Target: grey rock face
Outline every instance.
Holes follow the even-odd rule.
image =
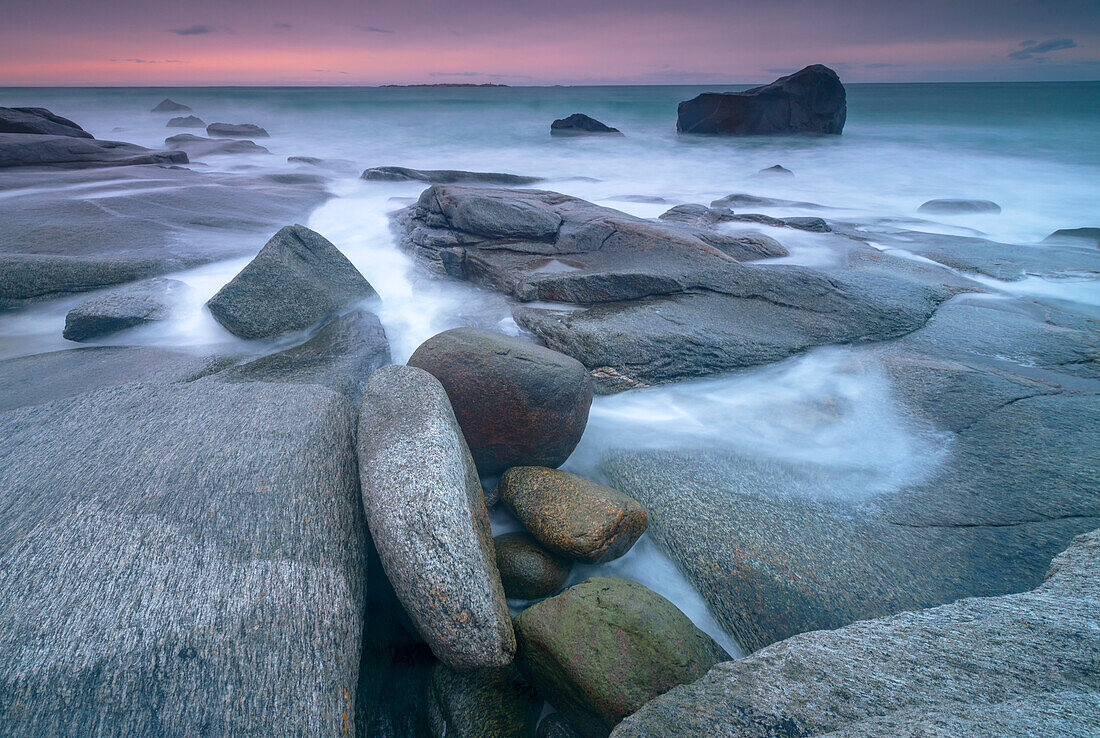
[[[255,252],[256,243],[283,224],[303,218],[327,196],[323,187],[313,184],[286,184],[253,175],[223,175],[157,167],[127,167],[80,171],[42,170],[0,170],[0,192],[13,188],[33,190],[17,197],[0,197],[0,311],[32,300],[97,289]],[[98,193],[95,198],[72,198],[73,186]]]
[[[223,139],[215,139],[202,137],[191,134],[179,134],[165,139],[165,145],[171,149],[184,151],[192,158],[214,155],[247,154],[270,154],[269,150],[249,140]]]
[[[507,186],[520,186],[539,182],[542,178],[503,173],[489,172],[475,172],[456,170],[418,170],[402,167],[385,166],[366,169],[360,178],[370,181],[416,181],[434,184],[487,184]]]
[[[186,152],[154,151],[134,144],[75,137],[71,135],[50,135],[15,133],[0,133],[0,168],[29,167],[51,167],[74,168],[126,166],[148,164],[183,164],[188,162]]]
[[[412,367],[392,366],[377,370],[367,383],[361,407],[358,440],[360,477],[367,522],[382,563],[398,597],[421,635],[439,660],[456,669],[497,667],[510,663],[516,647],[508,610],[495,561],[491,533],[477,472],[442,385],[428,373]]]
[[[205,127],[209,136],[217,138],[246,138],[269,137],[269,133],[261,127],[254,124],[241,124],[213,123]]]
[[[705,93],[678,105],[677,131],[685,133],[739,135],[798,133],[841,134],[846,118],[846,92],[836,72],[822,65],[811,65],[793,74],[780,78],[768,85],[737,93]]]
[[[22,107],[12,108],[0,107],[0,133],[12,133],[66,136],[90,139],[94,137],[85,131],[75,122],[54,114],[49,109],[33,107]]]
[[[367,311],[356,310],[344,315],[333,318],[320,328],[313,337],[299,345],[220,372],[217,377],[231,381],[288,382],[298,384],[318,384],[336,390],[357,404],[369,376],[377,369],[391,363],[389,345],[385,332],[377,316]]]
[[[0,485],[5,491],[0,533],[0,694],[7,736],[74,735],[263,734],[342,735],[357,680],[364,605],[364,524],[357,486],[351,407],[334,393],[322,388],[271,384],[229,385],[200,382],[169,385],[126,385],[0,413]]]
[[[757,223],[773,227],[784,227],[813,232],[830,232],[831,228],[825,220],[815,217],[794,217],[778,218],[761,214],[743,213],[735,213],[725,207],[708,207],[696,204],[689,204],[675,206],[659,216],[661,220],[678,222],[703,227],[710,227],[720,223],[738,222]]]
[[[171,118],[167,123],[165,127],[188,128],[205,128],[206,123],[197,117],[192,115],[190,116],[183,116]]]
[[[84,341],[126,329],[169,319],[174,316],[192,291],[186,284],[177,280],[160,278],[154,278],[116,289],[82,302],[67,313],[63,337],[73,341]]]
[[[554,120],[551,125],[550,131],[552,136],[567,136],[601,134],[609,134],[622,135],[619,129],[610,127],[595,119],[580,113],[575,113],[565,118]]]
[[[1055,231],[1043,240],[1046,241],[1058,241],[1062,240],[1073,241],[1079,241],[1100,247],[1100,228],[1092,227],[1083,227],[1079,228],[1061,229]]]
[[[460,736],[464,738],[531,738],[534,734],[542,701],[533,688],[519,673],[513,665],[491,669],[463,672],[438,664],[432,670],[429,699],[427,705],[428,734],[433,738]]]
[[[923,212],[941,214],[1000,213],[1002,209],[996,203],[986,200],[950,199],[935,199],[923,203],[917,210]]]
[[[193,112],[191,107],[181,104],[166,98],[155,106],[150,112]]]
[[[961,735],[974,736],[1039,735],[1089,736],[1100,730],[1100,675],[1095,666],[1100,657],[1100,530],[1079,537],[1051,565],[1046,580],[1030,592],[995,597],[966,599],[941,607],[856,623],[837,630],[801,634],[737,661],[717,665],[700,681],[670,691],[625,720],[612,734],[617,738],[671,736],[804,736]]]
[[[264,338],[309,327],[327,315],[357,302],[377,296],[372,287],[339,250],[321,235],[301,225],[285,227],[275,234],[245,268],[208,301],[207,305],[215,319],[233,334],[246,339]]]
[[[410,358],[408,364],[428,371],[444,385],[480,475],[495,476],[516,465],[559,466],[566,461],[580,440],[586,425],[593,393],[592,382],[582,365],[570,357],[522,339],[490,331],[472,328],[459,328],[443,332],[425,341]]]

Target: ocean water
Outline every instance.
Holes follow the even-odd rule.
[[[704,91],[742,87],[386,88],[0,89],[0,104],[45,106],[80,123],[94,135],[158,147],[168,135],[202,130],[164,128],[167,116],[148,113],[165,96],[188,105],[206,122],[258,123],[272,134],[261,141],[273,154],[202,158],[194,168],[217,171],[318,171],[285,161],[289,155],[341,160],[328,187],[335,197],[312,213],[307,223],[341,248],[382,295],[379,313],[393,346],[394,360],[403,362],[423,339],[447,328],[468,323],[518,334],[505,299],[472,286],[439,280],[421,271],[396,245],[388,214],[419,196],[424,184],[363,182],[357,175],[367,167],[390,165],[506,172],[545,177],[541,186],[651,218],[678,203],[708,203],[731,192],[811,202],[834,208],[826,216],[856,222],[889,219],[909,227],[946,234],[977,235],[1020,245],[1034,244],[1056,229],[1100,225],[1100,83],[849,85],[848,124],[840,137],[686,138],[675,133],[676,103]],[[596,399],[586,435],[565,468],[596,477],[599,459],[614,448],[730,447],[776,458],[866,468],[866,488],[835,490],[835,495],[881,495],[922,477],[941,459],[947,439],[908,415],[876,368],[851,349],[831,347],[751,371]],[[201,306],[248,261],[236,258],[175,275],[196,289],[191,311],[178,321],[113,337],[104,343],[207,347],[235,343]],[[617,573],[637,579],[672,599],[700,626],[737,654],[737,647],[718,627],[701,599],[647,536],[621,561],[575,574]],[[1100,275],[1061,269],[1055,254],[1041,272],[1014,283],[982,278],[997,299],[1051,299],[1100,310]],[[78,297],[0,315],[0,353],[9,356],[77,346],[60,338],[65,313]],[[838,259],[838,236],[753,227],[779,239],[792,253],[782,261],[825,267]],[[625,136],[555,139],[547,135],[551,119],[584,112],[624,131]],[[916,208],[932,198],[981,198],[1001,204],[1001,215],[924,216]],[[758,171],[777,163],[795,172],[795,177],[761,176]],[[497,509],[493,526],[503,532],[518,524]],[[761,209],[778,216],[813,214],[797,208]]]

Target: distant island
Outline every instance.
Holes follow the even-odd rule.
[[[380,87],[389,88],[414,87],[455,87],[462,88],[485,87],[508,87],[510,85],[494,83],[422,83],[418,84],[391,84],[383,85]]]

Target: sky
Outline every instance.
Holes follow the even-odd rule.
[[[264,0],[112,0],[0,0],[0,85],[360,85],[425,83],[576,84],[727,84],[765,82],[814,62],[835,68],[845,82],[1100,80],[1100,0],[680,0],[676,3],[653,0]]]

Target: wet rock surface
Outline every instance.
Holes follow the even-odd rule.
[[[494,538],[496,561],[506,596],[510,599],[530,600],[545,597],[556,593],[563,587],[572,569],[570,562],[543,549],[531,535],[523,532],[502,534]]]
[[[736,93],[705,93],[678,105],[677,129],[680,133],[743,135],[798,133],[841,134],[846,120],[846,92],[836,72],[822,65],[812,65],[767,85]]]
[[[1055,231],[1045,238],[1044,241],[1077,241],[1100,247],[1100,228],[1084,227],[1076,228],[1060,229]]]
[[[190,116],[181,116],[172,118],[167,122],[166,127],[189,128],[205,128],[207,124],[198,117],[192,115]]]
[[[570,357],[522,339],[476,328],[460,328],[444,332],[425,341],[407,362],[430,373],[443,384],[479,471],[484,476],[496,475],[515,465],[559,466],[567,459],[579,441],[585,427],[592,398],[592,383],[583,366]]]
[[[368,381],[361,406],[358,440],[360,477],[367,522],[382,563],[398,597],[415,626],[440,661],[456,669],[497,667],[510,663],[515,651],[515,640],[495,560],[490,527],[476,470],[442,385],[428,373],[414,367],[392,366],[377,370]]]
[[[948,199],[937,199],[927,201],[919,207],[917,211],[938,214],[967,214],[982,213],[997,214],[1001,213],[1001,207],[996,203],[986,200]]]
[[[711,666],[728,658],[727,654],[669,601],[641,585],[623,578],[596,577],[574,586],[560,594],[529,607],[515,619],[518,646],[517,665],[520,670],[552,705],[562,712],[583,736],[607,736],[617,723],[650,700],[680,684],[689,683],[703,676]]]
[[[395,182],[414,181],[435,184],[478,184],[510,186],[520,186],[539,182],[542,178],[495,172],[476,172],[456,170],[419,170],[395,166],[371,167],[362,173],[361,178],[368,181],[380,181]]]
[[[269,137],[269,133],[260,126],[253,124],[232,124],[219,122],[210,124],[206,128],[207,134],[212,137],[231,138],[246,138]]]
[[[185,151],[190,158],[199,158],[212,155],[250,154],[270,154],[269,150],[249,140],[207,138],[190,134],[179,134],[165,139],[165,145],[171,149]]]
[[[0,484],[5,491],[0,566],[19,577],[1,577],[0,691],[4,696],[4,732],[11,736],[263,733],[275,725],[292,734],[333,735],[343,732],[346,699],[356,687],[363,620],[364,550],[362,507],[358,498],[351,408],[333,392],[324,388],[256,383],[231,386],[195,382],[116,386],[0,413]]]
[[[619,129],[610,127],[603,123],[582,113],[574,113],[564,118],[554,120],[551,124],[550,131],[553,136],[597,135],[602,134],[622,135]]]
[[[41,167],[80,168],[111,167],[156,164],[168,165],[188,163],[187,155],[183,152],[156,151],[128,143],[77,137],[70,135],[49,135],[14,133],[0,133],[0,168]]]
[[[0,107],[0,133],[9,133],[66,136],[90,139],[94,137],[76,123],[70,120],[57,115],[45,108],[35,107],[20,107],[12,108]]]
[[[646,511],[636,500],[617,490],[560,470],[529,466],[511,468],[500,478],[499,497],[524,525],[528,532],[547,550],[570,559],[590,563],[601,563],[618,558],[629,550],[647,528]]]
[[[233,334],[246,339],[264,338],[310,327],[328,314],[377,296],[372,287],[339,250],[321,235],[301,225],[285,227],[275,234],[246,267],[206,303],[215,319]]]
[[[437,738],[456,735],[465,738],[531,738],[534,734],[542,701],[533,688],[519,673],[514,664],[499,668],[461,672],[439,664],[432,669],[429,700],[427,710],[428,735]]]
[[[66,339],[74,341],[85,341],[127,329],[170,319],[175,316],[192,291],[186,284],[177,280],[154,278],[116,289],[82,302],[67,313],[63,334]]]
[[[1097,624],[1100,611],[1100,530],[1079,537],[1053,561],[1045,579],[1033,591],[996,597],[964,599],[941,607],[856,623],[837,630],[801,634],[737,661],[720,664],[694,684],[676,688],[626,719],[612,734],[618,738],[650,736],[819,735],[867,736],[939,734],[989,736],[1028,734],[1085,736],[1100,728],[1100,678],[1094,666],[1100,654]]]

